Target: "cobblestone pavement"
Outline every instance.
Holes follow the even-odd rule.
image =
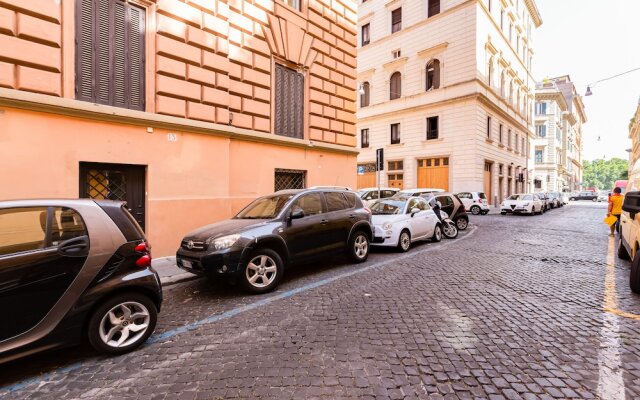
[[[353,266],[340,259],[290,271],[277,292],[262,296],[244,296],[238,288],[228,288],[199,279],[166,288],[165,301],[156,333],[149,344],[131,354],[110,358],[99,357],[87,349],[69,349],[30,357],[0,367],[0,397],[63,399],[79,398],[202,399],[233,398],[376,398],[380,399],[423,398],[443,399],[470,398],[494,399],[573,398],[633,399],[640,397],[640,318],[640,297],[630,293],[628,283],[629,264],[612,257],[614,246],[602,221],[606,205],[576,204],[538,216],[477,216],[470,230],[455,240],[418,245],[405,255],[377,250],[366,264]]]

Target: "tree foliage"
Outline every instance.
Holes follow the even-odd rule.
[[[584,161],[583,166],[583,188],[594,187],[600,190],[612,190],[614,184],[616,180],[623,180],[628,178],[628,161],[620,158],[613,158],[608,160],[598,159],[591,161]]]

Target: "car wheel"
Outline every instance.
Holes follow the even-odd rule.
[[[621,239],[619,243],[617,254],[619,258],[625,260],[629,260],[630,258],[629,254],[627,250],[624,246]]]
[[[154,331],[157,320],[157,310],[155,305],[149,297],[136,293],[124,293],[111,298],[100,305],[91,316],[88,326],[88,339],[93,348],[102,353],[113,355],[124,354],[141,345]]]
[[[463,217],[460,217],[455,221],[456,225],[459,230],[466,230],[468,226],[468,220]]]
[[[502,215],[506,215],[508,213],[504,212],[499,213]]]
[[[437,224],[435,228],[434,227],[434,232],[431,240],[433,241],[431,242],[440,242],[442,239],[442,229],[441,224]]]
[[[640,294],[640,251],[637,251],[634,258],[632,262],[630,273],[630,286],[631,290],[635,293]]]
[[[405,229],[400,234],[400,236],[398,242],[398,249],[403,252],[404,252],[408,251],[411,246],[411,239],[409,231]]]
[[[480,207],[476,205],[475,205],[470,208],[470,212],[474,215],[479,215],[481,211]]]
[[[454,223],[445,221],[442,225],[442,232],[444,236],[445,237],[449,239],[453,239],[457,237],[458,235],[458,230],[455,224]]]
[[[281,279],[284,272],[282,257],[275,251],[267,248],[262,249],[258,249],[252,253],[241,274],[240,279],[243,287],[249,292],[258,294],[268,292],[274,289],[278,284]]]
[[[361,231],[357,231],[352,237],[350,241],[349,247],[350,257],[354,263],[361,263],[367,260],[369,253],[369,239],[367,235]]]
[[[597,200],[597,198],[592,199],[593,202],[596,202]]]

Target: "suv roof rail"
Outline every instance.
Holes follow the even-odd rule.
[[[343,186],[313,186],[308,188],[309,189],[331,189],[344,190],[351,191],[353,190],[349,187]]]

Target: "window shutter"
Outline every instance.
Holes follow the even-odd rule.
[[[440,10],[440,0],[429,0],[428,17],[430,17],[439,14]]]
[[[401,22],[401,8],[398,8],[392,12],[392,24],[400,24]]]
[[[93,48],[94,26],[94,5],[93,0],[78,0],[76,12],[76,50],[77,54],[76,61],[76,98],[80,100],[89,101],[93,101],[94,96],[93,89],[93,67],[94,63],[93,61],[94,53]]]
[[[128,75],[129,79],[129,101],[128,108],[139,110],[144,110],[145,102],[145,63],[146,59],[145,54],[145,10],[131,5],[129,5],[129,27],[128,31],[129,43],[128,49],[129,71]]]
[[[95,97],[94,102],[102,104],[111,104],[110,87],[113,80],[111,73],[110,66],[113,65],[110,45],[112,41],[113,33],[111,21],[114,9],[114,5],[113,1],[96,1],[97,16],[95,37],[94,40],[94,48],[96,53],[94,57],[95,64],[94,67]]]
[[[114,20],[113,24],[114,34],[114,39],[112,44],[113,60],[113,77],[112,81],[113,89],[113,105],[120,107],[127,107],[127,85],[128,81],[127,60],[127,31],[126,10],[127,6],[122,0],[115,0],[114,7]]]
[[[302,139],[304,136],[304,76],[295,71],[280,65],[276,63],[276,82],[275,127],[275,134]]]
[[[433,78],[433,88],[436,89],[440,87],[440,61],[436,59],[437,60],[434,60],[432,64],[434,69]]]

